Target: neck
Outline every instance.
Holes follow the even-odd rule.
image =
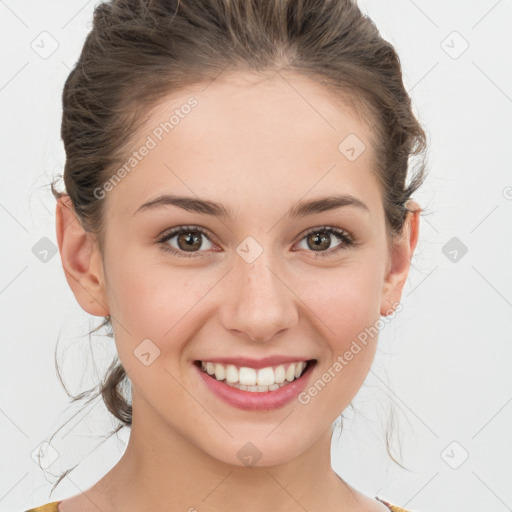
[[[171,510],[197,511],[206,512],[243,510],[247,512],[266,510],[295,511],[300,510],[352,510],[356,508],[357,497],[354,489],[347,484],[332,470],[330,457],[331,429],[326,430],[309,449],[284,464],[265,467],[248,467],[231,465],[210,456],[168,425],[134,389],[133,394],[133,412],[131,432],[127,448],[119,462],[103,479],[114,509],[126,512],[138,510],[151,510],[155,512]]]

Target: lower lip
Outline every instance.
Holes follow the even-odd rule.
[[[194,366],[209,389],[217,396],[225,402],[235,407],[246,410],[271,410],[279,408],[293,401],[306,386],[309,377],[315,364],[311,364],[301,376],[290,383],[274,391],[262,392],[251,392],[231,387],[224,383],[215,379],[194,364]]]

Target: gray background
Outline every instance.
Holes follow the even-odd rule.
[[[372,17],[384,37],[395,45],[402,61],[405,83],[430,140],[428,181],[416,198],[427,211],[422,217],[420,239],[402,301],[404,308],[381,332],[377,357],[366,382],[354,402],[356,413],[348,409],[341,439],[333,444],[333,468],[357,489],[419,512],[512,510],[512,399],[510,319],[512,315],[512,176],[511,164],[512,76],[512,1],[366,0],[359,5]],[[64,153],[60,137],[60,97],[64,81],[77,58],[91,23],[95,0],[38,1],[0,0],[0,118],[1,162],[0,217],[3,245],[0,273],[0,314],[2,341],[0,396],[0,511],[14,512],[49,501],[50,483],[31,456],[63,422],[72,418],[53,440],[42,461],[54,475],[82,461],[51,496],[52,501],[84,491],[113,466],[122,453],[127,431],[103,443],[101,436],[114,426],[102,403],[94,402],[74,418],[80,407],[70,406],[56,376],[53,359],[56,342],[65,380],[73,394],[96,384],[113,354],[113,342],[101,335],[88,340],[87,332],[100,321],[81,310],[67,284],[56,248],[54,199],[46,185],[63,169]],[[385,429],[391,406],[396,412],[394,447],[409,471],[402,470],[386,456]]]

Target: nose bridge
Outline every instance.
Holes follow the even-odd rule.
[[[297,315],[293,293],[285,285],[277,255],[269,248],[258,247],[254,240],[245,240],[237,249],[238,254],[232,274],[232,285],[228,295],[225,314],[225,327],[243,332],[250,338],[254,340],[265,341],[284,329],[289,328],[297,321]]]
[[[272,257],[260,255],[254,262],[248,263],[244,261],[238,263],[239,273],[239,279],[242,295],[252,299],[252,303],[255,304],[259,301],[270,306],[270,303],[281,299],[282,292],[281,288],[283,285],[276,275],[275,265],[272,265]]]

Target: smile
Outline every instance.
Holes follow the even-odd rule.
[[[217,380],[237,389],[253,392],[263,392],[274,391],[299,378],[305,370],[309,361],[300,361],[257,369],[251,367],[241,366],[241,367],[231,364],[216,363],[205,361],[200,361],[201,370]]]
[[[263,366],[263,362],[255,363],[251,366],[241,366],[225,362],[195,360],[194,365],[200,378],[206,386],[207,390],[224,402],[239,409],[252,410],[269,410],[279,408],[295,400],[300,393],[306,386],[317,360],[315,359],[292,361],[289,357],[288,362],[269,366]]]

